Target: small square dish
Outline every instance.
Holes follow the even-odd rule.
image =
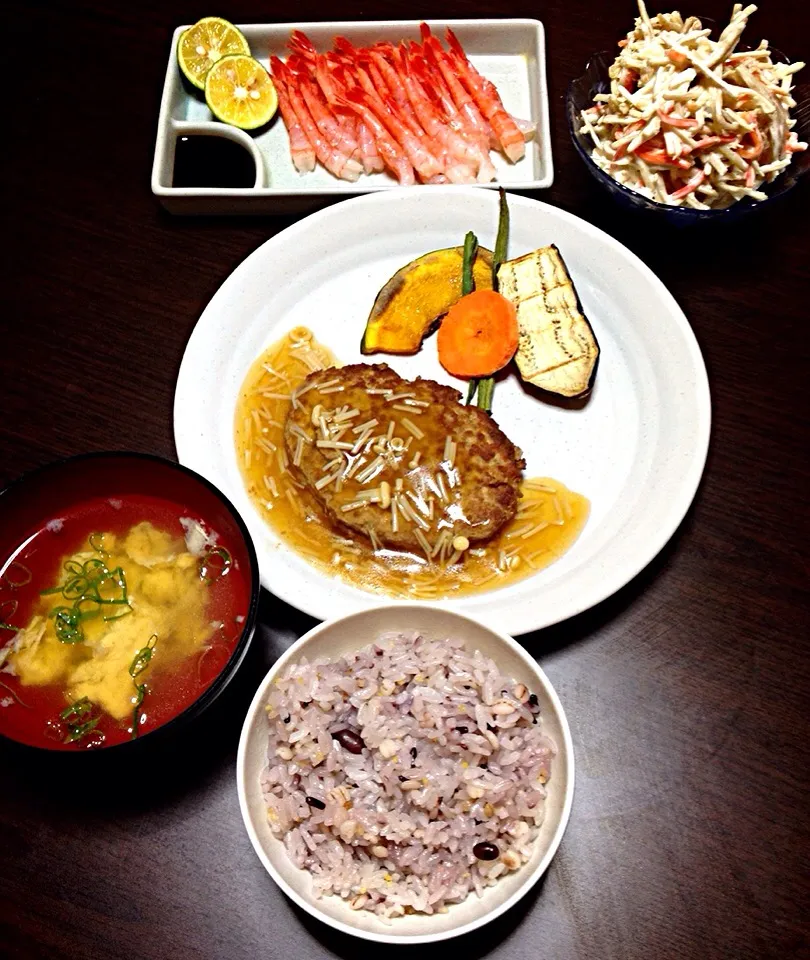
[[[335,197],[374,192],[399,186],[387,172],[362,176],[355,184],[337,179],[320,166],[310,173],[299,174],[291,162],[288,135],[280,114],[257,132],[249,133],[215,120],[201,93],[183,81],[176,55],[178,39],[187,27],[183,25],[174,32],[161,103],[151,182],[153,193],[171,214],[285,214],[312,209]],[[490,152],[497,171],[497,180],[481,186],[501,186],[522,190],[546,188],[553,183],[553,175],[545,57],[545,37],[542,22],[532,19],[476,19],[468,20],[427,21],[435,35],[443,39],[446,27],[453,29],[475,69],[494,83],[509,114],[536,125],[535,135],[526,143],[526,155],[514,165],[498,152]],[[320,52],[331,49],[335,36],[343,36],[358,48],[382,41],[394,43],[419,39],[420,20],[239,25],[255,58],[268,67],[270,55],[287,58],[287,44],[294,30],[303,30]],[[255,183],[250,187],[173,186],[177,141],[198,136],[220,137],[240,145],[253,160]]]

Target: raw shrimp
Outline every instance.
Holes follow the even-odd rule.
[[[363,102],[374,114],[404,151],[410,163],[424,180],[444,171],[441,164],[433,152],[423,132],[421,136],[416,133],[404,122],[393,99],[387,93],[384,98],[379,95],[370,77],[363,67],[355,63],[355,73],[361,85]]]
[[[297,119],[313,149],[318,160],[329,172],[338,177],[355,183],[363,169],[362,165],[349,156],[342,153],[322,136],[304,101],[298,94],[295,84],[296,78],[278,58],[270,58],[274,76],[278,76],[286,86],[289,99]]]
[[[413,166],[423,179],[427,180],[434,176],[445,172],[442,164],[436,156],[438,152],[425,134],[418,136],[403,121],[397,110],[396,102],[388,95],[383,101],[369,97],[368,104],[391,134],[399,143]]]
[[[444,123],[419,81],[412,74],[406,53],[401,49],[392,49],[395,67],[420,122],[428,134],[452,156],[466,166],[472,166],[478,182],[487,182],[495,178],[495,172],[486,150],[481,148],[480,141],[468,141],[448,124]]]
[[[392,65],[386,62],[378,49],[367,77],[361,68],[357,73],[369,98],[369,103],[403,147],[425,182],[436,182],[435,176],[445,175],[445,182],[460,183],[475,183],[476,167],[465,156],[460,157],[454,154],[443,137],[436,138],[435,133],[444,134],[447,129],[439,122],[431,125],[429,115],[424,111],[417,114],[400,77]],[[424,171],[425,159],[422,149],[437,159],[441,168],[438,174]],[[398,89],[398,100],[392,93],[379,95],[385,86]],[[374,74],[374,65],[384,63],[386,67],[384,80],[382,68]],[[390,118],[401,121],[402,127],[394,129]],[[408,137],[408,129],[415,139]]]
[[[526,120],[510,115],[513,121],[520,131],[526,141],[530,140],[535,135],[537,128],[536,123],[530,120]]]
[[[362,92],[356,88],[347,90],[344,98],[339,99],[338,104],[356,113],[371,132],[374,137],[379,154],[385,164],[397,178],[402,186],[415,184],[414,170],[409,160],[397,144],[389,135],[372,111],[366,106]]]
[[[489,182],[496,179],[496,172],[490,157],[490,134],[478,130],[465,114],[460,112],[438,69],[433,69],[426,59],[414,51],[419,49],[416,45],[412,45],[408,53],[408,61],[428,98],[432,102],[437,113],[444,118],[449,128],[458,134],[475,149],[480,158],[480,164],[477,178],[478,182]]]
[[[306,75],[296,74],[299,90],[316,125],[323,136],[342,154],[350,158],[359,153],[359,145],[347,123],[342,124],[331,112],[328,104],[319,92],[319,88]]]
[[[343,85],[338,82],[335,71],[330,69],[328,60],[324,55],[317,55],[313,63],[315,78],[329,104],[334,106],[335,98],[344,93]]]
[[[423,44],[429,60],[441,75],[459,112],[470,131],[476,135],[486,137],[488,142],[496,141],[493,145],[497,146],[497,141],[490,125],[484,118],[473,99],[458,79],[454,65],[442,48],[437,38],[432,35],[426,24],[421,25]]]
[[[361,159],[366,174],[381,172],[384,170],[384,164],[379,154],[373,134],[364,120],[360,119],[357,124],[358,137]]]
[[[335,96],[341,92],[331,70],[327,58],[321,54],[317,54],[314,65],[316,82],[323,92],[327,102],[330,106],[334,106]],[[361,140],[360,125],[356,116],[347,113],[338,117],[341,126],[347,129],[350,135],[357,143],[361,154],[363,151],[363,145]],[[366,173],[371,172],[366,169]]]
[[[375,64],[367,60],[363,61],[359,58],[353,66],[354,73],[359,85],[370,100],[376,102],[379,107],[383,104],[381,98],[389,96],[387,85]],[[415,137],[421,138],[426,135],[409,104],[410,114],[405,114],[400,108],[396,101],[394,111],[399,119]]]
[[[383,171],[384,165],[376,146],[375,141],[366,124],[353,113],[340,110],[336,115],[341,127],[350,131],[357,144],[357,152],[365,173],[369,174]],[[345,92],[345,86],[338,81],[335,70],[330,70],[328,58],[315,53],[310,65],[314,67],[315,78],[329,105],[334,108]]]
[[[334,175],[355,182],[361,172],[369,174],[388,170],[401,184],[424,183],[487,183],[497,178],[489,149],[502,148],[511,160],[519,154],[515,141],[531,135],[534,127],[507,114],[494,87],[472,67],[452,33],[448,33],[449,50],[422,24],[420,28],[423,42],[404,41],[398,46],[386,40],[359,49],[344,37],[335,37],[332,51],[320,53],[305,32],[294,30],[287,45],[291,53],[286,64],[274,55],[271,59],[273,76],[277,81],[281,116],[289,132],[291,153],[296,170],[310,171],[318,161]]]
[[[301,173],[311,172],[315,169],[316,161],[316,155],[314,150],[298,120],[287,93],[287,87],[271,57],[271,64],[273,68],[273,78],[278,98],[279,109],[289,137],[291,158],[296,170]]]
[[[375,61],[369,57],[363,57],[358,60],[357,73],[362,86],[370,97],[390,100],[394,105],[394,112],[407,129],[418,138],[423,138],[425,133],[418,121],[409,101],[405,98],[404,104],[392,96],[390,87]]]
[[[489,148],[489,134],[476,130],[469,122],[466,117],[459,112],[451,93],[438,69],[428,62],[422,54],[422,49],[412,41],[407,51],[408,65],[438,112],[443,116],[452,129],[471,141],[479,142],[486,152]]]
[[[317,51],[313,44],[306,34],[296,29],[292,34],[290,40],[287,45],[293,54],[296,54],[309,64],[314,65],[315,61],[318,56]]]
[[[409,97],[402,80],[395,69],[379,47],[376,51],[373,47],[368,56],[376,66],[391,95],[399,107],[412,130],[418,134],[421,128],[427,131]],[[386,54],[390,57],[394,47],[389,44],[384,47]]]
[[[460,43],[451,29],[447,28],[446,34],[451,57],[455,63],[465,85],[474,98],[479,109],[489,122],[506,156],[513,162],[520,160],[525,154],[525,143],[523,134],[513,118],[506,111],[495,86],[488,80],[481,76],[465,55]]]
[[[380,124],[385,133],[404,153],[410,166],[416,169],[423,179],[442,171],[438,160],[425,150],[421,140],[425,133],[417,125],[418,133],[408,127],[397,113],[396,105],[391,101],[389,106],[381,99],[379,89],[367,71],[365,66],[360,65],[360,57],[355,55],[353,47],[347,41],[341,45],[341,52],[347,60],[351,57],[349,65],[341,69],[341,77],[346,79],[345,86],[349,87],[348,79],[350,70],[354,84],[351,88],[354,94],[349,100],[356,106],[362,103]],[[387,163],[386,152],[390,153],[390,145],[387,143],[384,150],[377,137],[379,151]],[[395,162],[402,163],[398,154]],[[382,92],[386,89],[383,83]]]

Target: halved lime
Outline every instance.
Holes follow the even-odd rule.
[[[213,113],[219,120],[246,130],[257,128],[267,123],[275,114],[278,103],[276,89],[265,67],[252,57],[243,55],[230,55],[222,58],[213,65],[206,76],[205,87],[206,102]]]
[[[200,20],[180,35],[177,53],[179,66],[186,77],[194,86],[202,90],[205,86],[205,78],[211,67],[223,57],[236,54],[249,55],[250,51],[247,41],[241,32],[233,25],[224,19],[216,17],[207,17]]]

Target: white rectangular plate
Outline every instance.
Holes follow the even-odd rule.
[[[339,180],[319,166],[310,174],[298,174],[291,163],[286,129],[279,115],[265,128],[251,134],[214,120],[201,94],[184,82],[176,59],[177,40],[187,26],[175,30],[163,91],[152,174],[152,191],[170,212],[180,214],[249,214],[288,213],[313,208],[333,197],[373,192],[398,186],[387,173],[361,177],[357,184]],[[526,144],[526,156],[514,165],[497,152],[491,154],[498,173],[498,185],[519,189],[549,188],[553,180],[543,26],[537,19],[469,20],[427,21],[435,34],[443,39],[446,26],[453,28],[475,68],[495,84],[509,113],[537,124],[535,136]],[[172,182],[176,138],[191,135],[223,136],[243,145],[253,156],[257,171],[255,186],[248,188],[174,188]],[[301,23],[240,25],[254,56],[267,66],[271,55],[287,58],[286,45],[294,29],[304,30],[320,51],[331,49],[334,37],[340,34],[359,47],[383,41],[419,40],[419,20],[332,23]]]

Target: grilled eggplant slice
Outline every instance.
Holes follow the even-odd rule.
[[[515,360],[523,380],[547,391],[569,398],[579,397],[590,391],[595,378],[600,350],[595,335],[583,312],[565,264],[556,246],[550,244],[519,258],[504,262],[498,269],[498,288],[500,293],[513,302],[517,310],[519,342]]]

